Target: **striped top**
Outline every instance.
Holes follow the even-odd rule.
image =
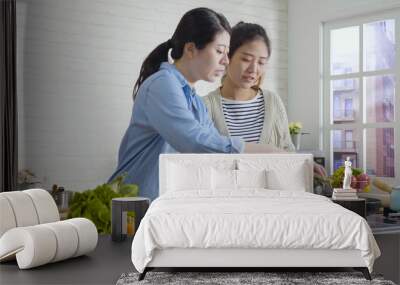
[[[261,91],[252,100],[242,101],[232,100],[221,97],[222,108],[229,133],[231,137],[241,137],[246,142],[259,142],[260,136],[263,128],[265,108],[264,103],[264,97]]]

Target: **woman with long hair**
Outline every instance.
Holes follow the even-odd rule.
[[[221,86],[203,98],[211,118],[214,122],[216,127],[222,135],[242,137],[247,142],[273,145],[285,151],[294,151],[289,132],[287,115],[283,103],[278,95],[266,89],[261,89],[261,83],[266,71],[266,66],[271,54],[271,44],[264,28],[257,24],[240,22],[233,27],[230,41],[229,64]]]

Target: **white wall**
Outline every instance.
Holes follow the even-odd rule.
[[[265,86],[279,93],[286,103],[287,93],[287,34],[287,0],[264,0],[244,1],[234,0],[212,1],[193,1],[179,0],[167,1],[113,0],[17,0],[17,50],[20,147],[20,169],[28,168],[43,180],[43,186],[49,188],[54,182],[71,190],[80,191],[106,181],[115,168],[119,144],[130,119],[132,104],[131,94],[142,60],[155,46],[169,38],[183,13],[194,7],[205,6],[223,13],[233,25],[240,20],[259,23],[264,26],[272,39],[273,51]],[[216,86],[201,84],[197,89],[203,94]]]
[[[302,137],[302,149],[307,150],[318,150],[320,145],[321,123],[320,112],[321,64],[322,57],[321,52],[320,36],[322,23],[343,18],[350,18],[354,16],[364,15],[375,12],[387,10],[396,7],[400,7],[400,0],[298,0],[289,0],[288,7],[289,52],[288,79],[289,84],[288,103],[288,112],[289,120],[303,122],[304,130],[312,133]]]

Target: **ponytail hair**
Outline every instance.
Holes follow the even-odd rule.
[[[168,52],[170,48],[169,43],[170,45],[170,40],[169,40],[157,46],[146,58],[143,63],[141,67],[139,76],[135,84],[134,89],[133,96],[135,100],[138,90],[140,86],[149,76],[158,71],[160,66],[163,61],[168,61]]]
[[[171,39],[157,46],[145,59],[141,67],[139,76],[134,86],[133,95],[134,100],[142,83],[151,75],[158,71],[162,62],[168,61],[168,54],[171,48],[171,58],[176,60],[182,57],[185,44],[191,42],[195,44],[196,48],[200,50],[206,47],[206,45],[212,42],[217,34],[224,31],[231,33],[231,28],[226,18],[222,15],[208,8],[194,8],[183,15]]]

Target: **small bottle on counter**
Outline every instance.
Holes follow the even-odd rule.
[[[133,236],[135,232],[135,212],[130,211],[128,212],[127,213],[127,235],[129,236]]]

